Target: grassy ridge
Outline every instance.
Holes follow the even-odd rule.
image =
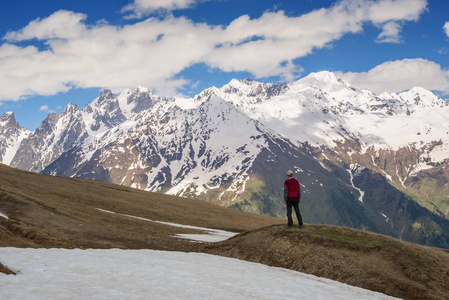
[[[307,225],[302,229],[287,229],[279,224],[244,233],[219,244],[208,245],[207,249],[208,253],[223,255],[289,269],[328,278],[352,285],[368,289],[404,299],[449,299],[449,254],[447,250],[422,246],[400,241],[393,238],[368,232],[342,227],[327,225]]]
[[[152,220],[235,231],[245,231],[272,224],[279,223],[279,219],[231,210],[212,204],[196,200],[143,191],[113,184],[88,180],[56,177],[23,171],[0,165],[0,211],[8,216],[9,220],[0,217],[0,227],[1,233],[0,246],[50,247],[58,241],[58,246],[74,248],[73,247],[107,248],[111,247],[126,248],[160,248],[183,247],[182,242],[172,236],[184,233],[201,233],[196,230],[175,227],[136,219],[117,214],[111,214],[98,210],[100,209]],[[37,235],[39,240],[28,238]]]
[[[0,247],[118,248],[127,249],[151,249],[175,251],[195,251],[237,258],[312,274],[406,299],[449,299],[449,251],[407,243],[388,237],[364,231],[329,225],[306,225],[304,229],[285,229],[284,220],[225,208],[205,202],[143,191],[102,182],[68,178],[61,178],[26,172],[0,165],[0,211],[10,218],[0,218]],[[219,243],[195,243],[174,237],[180,233],[201,233],[196,230],[175,227],[120,215],[102,212],[99,208],[127,215],[167,222],[242,232],[233,238]],[[12,274],[7,267],[2,265],[0,256],[0,272]]]

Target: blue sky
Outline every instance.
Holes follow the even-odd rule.
[[[178,95],[191,97],[210,86],[221,87],[233,78],[242,79],[248,77],[265,82],[291,82],[314,72],[325,70],[336,72],[344,79],[357,86],[377,92],[398,92],[419,86],[432,90],[444,98],[449,98],[449,0],[292,0],[288,1],[252,0],[78,0],[20,0],[16,1],[2,1],[0,13],[0,114],[12,110],[20,124],[33,131],[50,112],[60,113],[70,101],[82,108],[106,87],[117,94],[126,88],[147,87],[159,95],[170,97]]]

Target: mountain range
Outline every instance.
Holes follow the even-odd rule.
[[[60,114],[50,114],[37,129],[31,132],[17,123],[12,112],[0,116],[0,161],[23,170],[60,176],[75,177],[105,181],[142,189],[198,199],[241,210],[280,217],[284,216],[283,185],[287,169],[292,169],[302,188],[301,209],[305,222],[341,225],[372,231],[427,245],[449,248],[449,102],[424,89],[417,87],[399,94],[377,94],[351,85],[332,72],[318,72],[289,84],[266,84],[249,79],[235,80],[220,88],[211,87],[193,98],[163,98],[142,87],[115,95],[106,89],[83,109],[69,103]]]

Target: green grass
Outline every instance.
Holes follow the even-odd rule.
[[[402,270],[406,270],[411,277],[421,276],[425,275],[423,280],[427,281],[431,279],[435,266],[433,262],[427,258],[420,252],[415,251],[413,247],[408,247],[398,240],[385,236],[348,228],[329,225],[306,225],[304,229],[282,229],[278,234],[287,235],[293,231],[300,232],[311,237],[319,238],[328,241],[332,241],[336,242],[335,247],[339,247],[343,245],[351,245],[364,248],[368,251],[384,251],[388,256],[395,257],[394,261]]]
[[[387,237],[380,235],[376,235],[357,230],[349,230],[346,228],[342,227],[319,225],[309,225],[307,228],[306,233],[312,236],[318,236],[321,238],[334,241],[339,243],[355,245],[367,248],[388,248],[390,253],[395,253],[401,257],[397,262],[405,270],[417,276],[424,274],[429,278],[431,276],[434,265],[431,261],[420,254],[405,246],[399,242]]]
[[[375,239],[366,233],[362,231],[358,230],[348,230],[343,227],[332,226],[326,225],[316,225],[310,226],[310,224],[307,228],[306,233],[313,236],[316,236],[341,243],[344,243],[356,245],[364,247],[378,247],[382,245],[382,241]]]
[[[66,217],[73,218],[73,217],[67,214],[63,213],[55,208],[44,204],[42,202],[36,201],[35,202],[40,205],[46,210],[57,215],[63,216]]]

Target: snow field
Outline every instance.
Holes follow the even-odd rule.
[[[34,249],[0,248],[0,262],[15,271],[18,275],[7,275],[0,273],[0,299],[148,299],[360,299],[396,299],[388,296],[326,279],[289,270],[233,259],[199,253],[170,252],[150,250],[124,250],[114,249],[106,250]]]

